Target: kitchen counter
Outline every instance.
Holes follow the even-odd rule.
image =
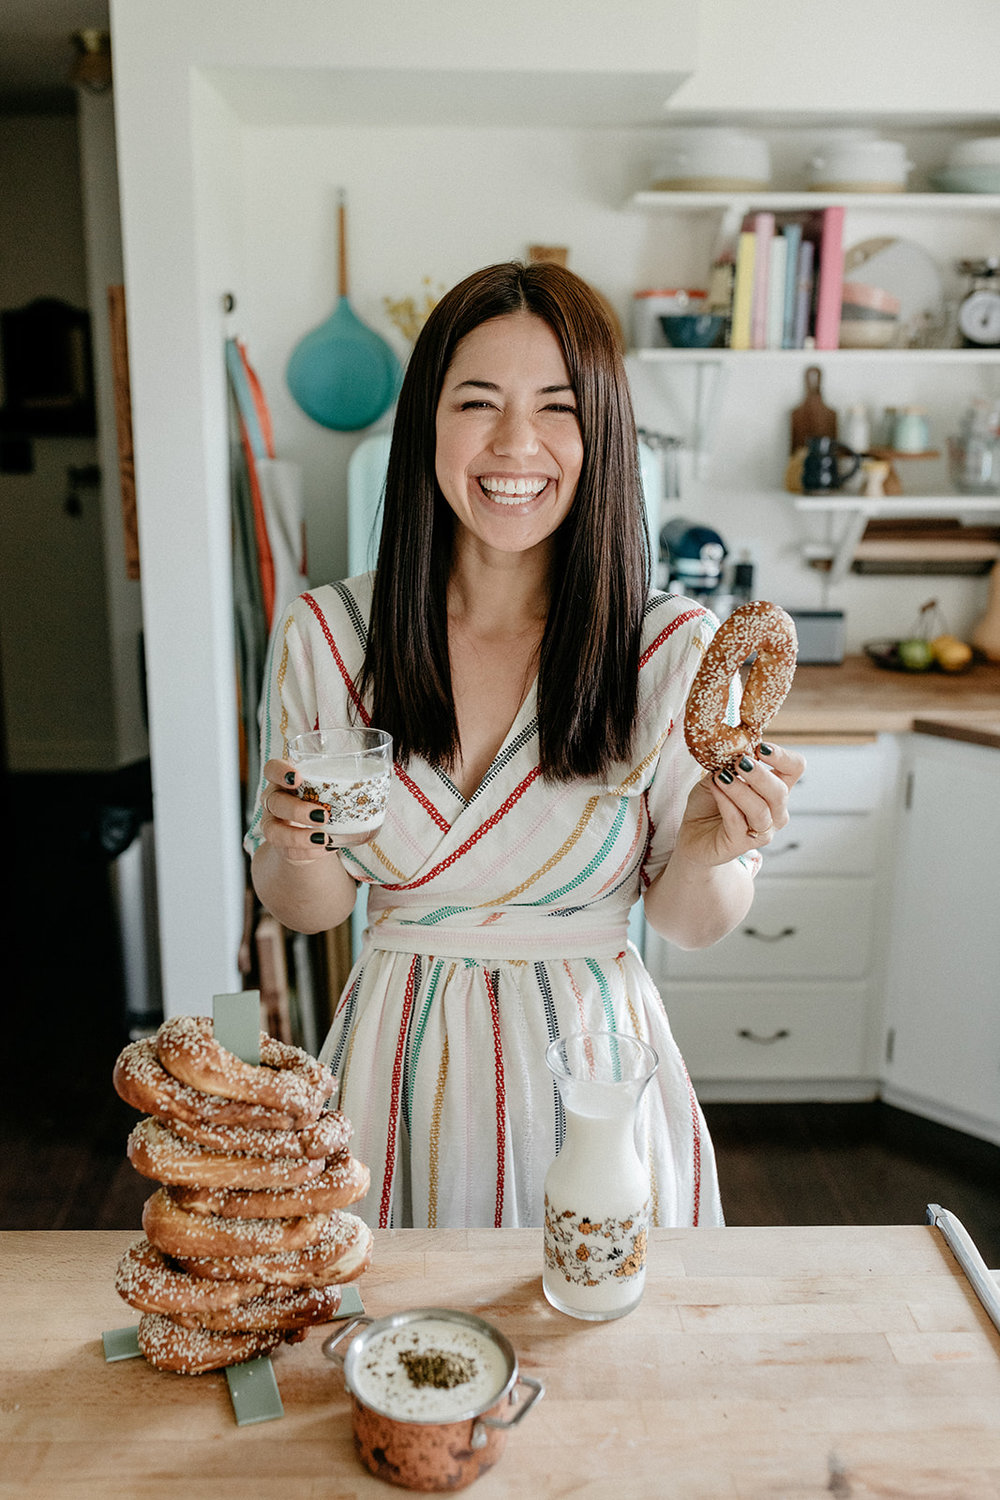
[[[1000,746],[1000,664],[978,663],[966,672],[951,675],[937,671],[913,674],[880,669],[865,656],[854,656],[835,666],[799,666],[790,693],[767,731],[778,742],[829,740],[834,743],[847,743],[885,733],[904,733],[914,730],[921,721],[922,732],[949,733],[948,725],[958,738],[968,737],[960,731],[976,730],[988,737],[976,741]],[[938,726],[933,731],[924,727],[928,722]]]
[[[926,719],[921,718],[915,719],[912,727],[915,732],[981,745],[1000,750],[1000,717],[976,722]]]
[[[645,1300],[633,1315],[605,1325],[577,1322],[552,1310],[540,1292],[540,1231],[379,1231],[373,1265],[358,1285],[371,1316],[415,1306],[448,1305],[474,1311],[503,1329],[518,1354],[522,1372],[544,1381],[547,1394],[510,1433],[498,1465],[475,1484],[477,1500],[500,1496],[669,1497],[697,1500],[886,1495],[996,1496],[1000,1479],[1000,1338],[936,1228],[915,1226],[654,1230]],[[209,1500],[239,1494],[242,1500],[349,1500],[393,1494],[355,1459],[342,1374],[320,1353],[325,1328],[272,1356],[286,1415],[281,1420],[237,1428],[222,1372],[194,1378],[161,1374],[140,1359],[104,1363],[100,1332],[136,1321],[113,1289],[115,1265],[132,1232],[33,1232],[0,1235],[0,1284],[3,1300],[0,1495],[58,1500]]]

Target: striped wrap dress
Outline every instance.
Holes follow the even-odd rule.
[[[340,1106],[354,1123],[353,1152],[371,1167],[371,1191],[356,1209],[373,1227],[536,1226],[542,1224],[544,1175],[561,1143],[562,1112],[543,1054],[552,1039],[574,1029],[610,1029],[640,1036],[655,1048],[660,1064],[640,1103],[639,1140],[651,1170],[653,1222],[671,1227],[723,1223],[712,1144],[660,996],[627,932],[630,908],[669,859],[689,791],[701,773],[683,742],[683,710],[690,684],[718,622],[691,599],[653,592],[647,602],[641,646],[639,715],[632,765],[619,765],[608,779],[548,784],[539,771],[535,689],[531,689],[476,793],[465,799],[443,771],[418,758],[395,766],[386,820],[371,842],[332,853],[367,890],[368,918],[364,939],[320,1054],[340,1079]],[[355,692],[365,649],[373,575],[313,589],[294,601],[275,637],[262,700],[262,761],[285,756],[289,738],[313,728],[368,720]],[[261,804],[259,794],[245,848],[258,847]]]

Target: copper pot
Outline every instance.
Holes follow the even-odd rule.
[[[544,1392],[541,1382],[519,1374],[515,1351],[500,1331],[477,1316],[453,1309],[424,1308],[403,1311],[375,1320],[363,1315],[324,1341],[323,1354],[341,1367],[351,1400],[354,1443],[362,1462],[375,1476],[411,1490],[442,1492],[465,1488],[496,1462],[502,1453],[508,1429],[518,1423]],[[398,1343],[406,1350],[444,1324],[457,1348],[467,1337],[470,1347],[488,1355],[476,1383],[458,1380],[441,1395],[413,1395],[413,1408],[437,1403],[437,1415],[401,1414],[399,1398],[373,1391],[371,1367],[378,1354],[387,1362]],[[531,1392],[525,1401],[518,1396],[521,1385]],[[353,1334],[345,1354],[339,1348]],[[468,1382],[469,1393],[460,1390]]]

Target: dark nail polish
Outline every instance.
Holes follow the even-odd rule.
[[[321,808],[315,808],[309,812],[309,819],[314,822],[321,823],[326,821],[326,816],[325,811]]]
[[[310,842],[321,845],[326,842],[326,835],[322,832],[315,832],[310,835]]]
[[[721,770],[717,775],[717,780],[727,785],[731,784],[733,782],[734,778],[733,774],[727,770]]]
[[[739,762],[739,769],[744,772],[751,772],[754,768],[754,762],[744,755]]]
[[[296,778],[296,776],[294,772],[285,773],[284,781],[290,786],[294,786]]]
[[[766,744],[762,743],[758,747],[759,753],[765,756],[768,756],[772,754],[772,747]]]

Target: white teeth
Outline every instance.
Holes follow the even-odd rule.
[[[507,479],[488,477],[479,479],[481,486],[492,498],[501,503],[514,503],[526,497],[531,498],[541,493],[548,483],[548,479]]]

